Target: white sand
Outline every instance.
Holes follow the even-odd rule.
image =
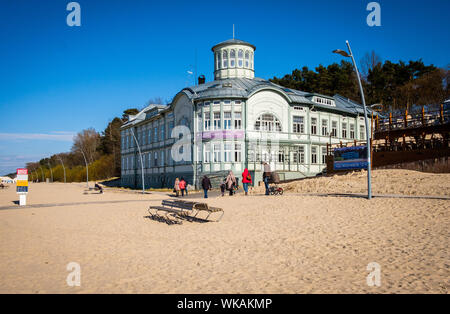
[[[225,216],[220,223],[188,223],[171,226],[145,218],[149,204],[159,204],[164,194],[143,195],[132,193],[106,191],[103,195],[83,194],[84,184],[31,184],[29,204],[89,202],[130,200],[125,203],[71,205],[67,206],[0,210],[0,293],[134,293],[304,293],[308,292],[361,293],[448,293],[450,286],[449,220],[450,200],[400,199],[373,199],[299,196],[291,195],[265,197],[261,195],[209,198],[208,203],[225,209]],[[448,186],[448,175],[432,175],[408,172],[406,177],[400,171],[397,177],[400,185],[408,185],[414,176],[422,195],[434,190],[427,185]],[[71,261],[81,265],[81,287],[69,287],[66,283],[67,271],[66,266]],[[366,284],[367,264],[376,261],[381,267],[381,287],[370,287]],[[7,190],[0,190],[0,206],[11,205],[17,198],[12,187]],[[316,179],[338,181],[340,186],[352,186],[361,179],[357,176]],[[436,190],[436,195],[448,195],[448,187],[445,193]],[[384,171],[373,175],[380,180]]]

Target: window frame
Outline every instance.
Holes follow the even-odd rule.
[[[300,116],[296,115],[292,117],[292,132],[296,134],[304,134],[305,132],[305,118],[304,116]],[[295,121],[296,119],[300,119],[300,121]]]
[[[254,124],[254,129],[255,131],[270,132],[282,132],[282,126],[281,122],[274,114],[270,113],[262,113],[256,120]],[[264,119],[268,117],[270,117],[269,116],[273,118],[272,120]]]
[[[317,135],[317,124],[318,118],[314,117],[311,117],[311,135]]]
[[[317,164],[317,154],[318,156],[317,148],[318,150],[317,146],[311,146],[311,164]]]

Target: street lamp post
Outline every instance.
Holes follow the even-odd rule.
[[[345,57],[350,57],[352,60],[358,81],[359,86],[364,110],[364,115],[366,132],[367,146],[367,173],[368,179],[367,177],[368,183],[368,197],[369,201],[372,197],[371,184],[371,146],[370,148],[371,142],[371,128],[369,128],[368,115],[364,94],[360,76],[355,59],[353,54],[348,39],[346,42],[349,52],[342,50],[338,49],[333,51],[333,52]]]
[[[131,128],[131,132],[138,148],[138,151],[140,156],[141,166],[142,184],[142,193],[145,194],[145,190],[144,175],[144,168],[142,155],[140,147],[136,137],[134,133],[134,128]]]
[[[58,158],[60,161],[62,165],[64,174],[64,183],[66,183],[66,173],[64,165],[62,158],[58,156]]]
[[[87,189],[89,189],[89,185],[88,181],[89,183],[88,172],[88,164],[85,154],[81,148],[80,151],[82,154],[84,158],[86,166],[86,170],[87,176],[86,181],[87,185]]]
[[[50,163],[51,162],[48,162],[49,169],[50,169],[51,177],[51,181],[53,184],[53,176],[52,169]]]

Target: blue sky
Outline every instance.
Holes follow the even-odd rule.
[[[381,27],[369,27],[366,23],[368,0],[329,1],[325,0],[305,1],[296,0],[218,1],[81,0],[81,27],[69,27],[66,23],[68,0],[0,0],[0,148],[0,174],[11,172],[29,162],[56,153],[70,150],[74,133],[90,126],[101,131],[113,117],[120,116],[123,110],[130,107],[141,107],[150,99],[156,97],[170,99],[186,85],[192,85],[193,77],[186,73],[194,67],[196,54],[198,74],[205,74],[208,81],[212,80],[213,64],[212,45],[232,37],[232,24],[236,24],[236,38],[250,42],[256,46],[255,61],[256,76],[268,79],[274,76],[281,76],[303,66],[313,67],[340,61],[340,57],[330,52],[337,48],[345,48],[345,40],[350,40],[355,54],[361,56],[374,49],[384,60],[414,60],[422,58],[425,63],[443,67],[449,64],[450,0],[431,0],[425,1],[389,0],[377,1],[381,6]]]

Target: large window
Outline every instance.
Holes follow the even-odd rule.
[[[250,56],[249,51],[246,51],[245,54],[245,68],[249,68],[249,62]]]
[[[238,67],[242,68],[243,66],[243,59],[244,55],[242,54],[244,54],[243,50],[240,49],[238,52]]]
[[[230,143],[224,143],[224,162],[232,162],[232,144]]]
[[[231,129],[231,123],[232,117],[231,112],[224,112],[224,129],[227,130]]]
[[[347,123],[342,123],[342,138],[347,138]]]
[[[312,135],[316,135],[317,133],[317,118],[311,118],[311,133]]]
[[[205,145],[204,143],[204,161],[205,163],[209,163],[210,161],[211,151],[211,147],[210,143],[206,143]]]
[[[365,140],[365,127],[364,125],[360,125],[360,138],[361,140]]]
[[[228,66],[228,54],[226,50],[224,50],[223,53],[223,68],[227,68]]]
[[[217,143],[213,144],[213,162],[221,162],[221,145],[220,143]]]
[[[154,166],[157,167],[158,165],[158,152],[154,152]]]
[[[355,126],[354,124],[350,124],[350,137],[351,139],[355,139]]]
[[[298,146],[296,151],[293,152],[293,163],[298,164],[296,163],[303,164],[305,163],[305,148],[302,144],[302,146]]]
[[[242,145],[240,144],[235,144],[234,159],[235,162],[241,162],[242,160]]]
[[[154,135],[153,139],[155,143],[156,142],[158,141],[158,127],[154,127]]]
[[[242,116],[241,112],[234,112],[234,128],[237,129],[242,129]]]
[[[211,128],[210,112],[207,112],[203,115],[205,115],[204,124],[204,129],[205,131],[209,131]]]
[[[161,136],[160,140],[163,141],[164,141],[165,137],[165,125],[161,125],[160,128],[160,136]]]
[[[294,116],[293,119],[293,133],[304,133],[304,117],[302,116]]]
[[[322,134],[323,136],[327,136],[328,134],[328,120],[324,119],[322,119]]]
[[[316,146],[312,146],[311,149],[311,163],[313,164],[317,164],[317,148]]]
[[[160,163],[161,161],[161,166],[164,166],[165,164],[165,151],[163,150],[161,150],[161,158]]]
[[[255,125],[255,130],[260,131],[281,132],[281,129],[282,130],[280,121],[274,116],[270,114],[263,114],[256,120]]]
[[[230,52],[230,67],[234,68],[235,66],[236,53],[234,49],[233,48]]]
[[[214,130],[220,130],[221,128],[221,123],[220,112],[215,112],[213,113],[214,115]]]
[[[332,121],[332,137],[337,137],[337,121]]]
[[[254,55],[252,51],[250,58],[250,68],[253,69],[254,57]]]
[[[326,164],[327,148],[328,147],[322,147],[321,150],[321,154],[322,164]]]
[[[284,151],[283,150],[279,150],[278,153],[278,157],[277,159],[279,163],[284,163],[285,158],[284,153]]]
[[[168,137],[171,138],[172,138],[172,133],[174,126],[174,121],[170,121],[168,124]]]
[[[143,131],[144,141],[143,139],[144,143],[142,144],[146,145],[150,143],[149,141],[148,134],[147,130],[146,129]]]

